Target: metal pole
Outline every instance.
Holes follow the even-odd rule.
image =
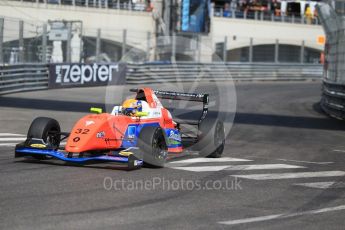
[[[226,35],[224,38],[223,53],[223,62],[227,62],[227,44],[228,38]]]
[[[47,24],[45,24],[43,25],[42,40],[42,61],[43,63],[47,63]]]
[[[85,0],[85,6],[88,7],[89,5],[89,0]]]
[[[84,48],[83,35],[84,31],[83,33],[83,25],[81,22],[80,29],[80,48],[81,46],[80,53],[80,61],[81,63],[84,59]]]
[[[249,62],[252,63],[253,61],[253,38],[250,38],[249,54]]]
[[[0,18],[0,63],[3,63],[4,62],[3,57],[3,44],[4,28],[4,18]]]
[[[279,62],[279,40],[277,39],[276,38],[275,47],[274,62],[277,63]]]
[[[176,61],[176,37],[175,32],[173,32],[172,39],[172,52],[171,61],[174,62]]]
[[[97,29],[96,47],[96,62],[99,63],[100,61],[101,45],[101,29],[99,29],[101,28]]]
[[[147,46],[146,55],[147,53],[146,58],[147,59],[145,60],[150,61],[150,56],[151,42],[151,32],[147,32]]]
[[[303,40],[301,44],[300,57],[300,63],[302,63],[303,65],[304,61],[304,55],[305,45],[305,41]]]
[[[22,63],[24,62],[24,23],[21,19],[21,21],[19,21],[19,62]]]
[[[126,50],[126,44],[127,34],[127,30],[125,29],[123,30],[123,34],[122,49],[122,57],[120,58],[123,58],[125,54]]]
[[[75,6],[75,0],[72,0],[72,5]]]
[[[201,60],[201,37],[199,33],[197,36],[197,53],[198,57],[197,55],[197,61],[200,62]]]
[[[66,58],[66,62],[69,62],[67,63],[71,62],[71,43],[72,27],[71,22],[68,22],[67,25],[68,32],[66,33],[68,33],[67,38],[67,42],[66,55],[67,53]]]

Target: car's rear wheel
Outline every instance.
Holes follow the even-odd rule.
[[[58,149],[60,144],[60,135],[57,134],[61,131],[59,123],[54,119],[45,117],[37,117],[37,118],[33,120],[28,131],[27,138],[30,139],[42,139],[48,147],[54,149]],[[34,158],[39,159],[45,159],[44,155],[40,156],[34,156]]]
[[[160,127],[156,127],[146,126],[147,127],[143,127],[139,135],[138,142],[138,146],[139,148],[143,153],[144,166],[149,167],[164,167],[164,165],[166,161],[168,150],[167,152],[167,147],[163,131]]]
[[[223,122],[218,119],[214,119],[206,117],[201,123],[199,126],[198,141],[194,149],[198,150],[200,155],[205,157],[216,158],[220,158],[222,155],[224,149],[225,141],[225,131]]]

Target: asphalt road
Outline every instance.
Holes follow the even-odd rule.
[[[103,167],[82,167],[68,166],[57,163],[41,163],[25,160],[14,160],[13,144],[23,138],[31,122],[36,116],[49,116],[60,120],[63,129],[69,131],[76,120],[86,113],[90,105],[102,106],[105,101],[105,87],[43,91],[13,94],[0,97],[0,229],[180,229],[344,229],[345,199],[345,149],[344,122],[334,120],[321,113],[317,104],[320,99],[320,82],[305,82],[301,83],[240,83],[236,85],[237,108],[232,98],[228,108],[222,107],[219,115],[227,118],[229,128],[236,108],[235,120],[227,140],[223,158],[218,161],[208,161],[198,158],[187,161],[169,163],[165,169],[144,169],[128,171]],[[197,90],[216,92],[215,87],[210,85],[200,85]],[[185,115],[194,116],[189,106],[184,106]],[[114,103],[118,103],[123,97],[114,98]],[[125,91],[120,87],[113,90]],[[230,87],[226,83],[220,87]]]

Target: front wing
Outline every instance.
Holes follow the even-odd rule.
[[[44,149],[27,147],[20,144],[16,146],[15,153],[15,158],[33,156],[49,156],[53,158],[67,162],[79,164],[107,162],[113,162],[127,165],[129,169],[140,168],[143,164],[143,159],[142,154],[138,153],[137,149],[133,148],[129,151],[124,152],[127,154],[120,154],[124,151],[109,151],[109,154],[105,155],[99,155],[84,157],[69,157],[67,153],[62,151],[49,149]]]

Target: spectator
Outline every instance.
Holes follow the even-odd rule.
[[[306,21],[307,19],[307,24],[311,24],[312,22],[313,16],[310,6],[307,6],[305,13]]]
[[[231,17],[230,7],[229,3],[226,3],[224,4],[223,17]]]

